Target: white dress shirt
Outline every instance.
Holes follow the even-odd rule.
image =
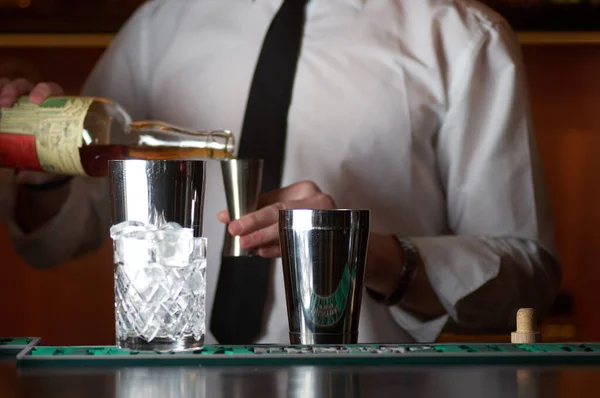
[[[312,0],[307,7],[307,19],[290,110],[283,185],[311,179],[341,207],[372,210],[372,231],[412,239],[423,258],[425,271],[447,314],[435,319],[424,319],[401,308],[382,306],[364,295],[359,336],[361,342],[433,341],[445,326],[467,331],[489,331],[511,327],[516,309],[527,306],[547,312],[560,283],[560,265],[554,254],[552,225],[530,115],[521,57],[515,36],[502,18],[476,2],[464,0]],[[239,136],[254,68],[266,31],[283,0],[156,0],[145,3],[123,28],[95,68],[84,89],[84,94],[108,97],[122,104],[134,119],[157,119],[197,130],[229,129]],[[10,203],[5,211],[17,250],[34,266],[51,266],[93,247],[106,238],[109,225],[106,180],[75,179],[71,196],[58,216],[32,236],[23,236],[10,219]],[[204,227],[209,242],[207,310],[209,316],[217,280],[224,227],[215,216],[226,206],[218,161],[208,163]],[[261,342],[288,343],[288,328],[282,272],[279,261],[273,285],[274,301]],[[2,193],[12,195],[9,181]],[[207,330],[207,344],[215,341]]]

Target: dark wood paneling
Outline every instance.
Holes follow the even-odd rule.
[[[0,307],[0,336],[43,336],[45,344],[68,344],[72,345],[99,344],[114,344],[114,308],[112,251],[108,240],[101,250],[86,257],[49,270],[35,270],[23,262],[10,248],[10,242],[5,231],[0,228],[0,245],[3,286],[0,290],[0,302],[6,303]],[[0,49],[0,76],[25,77],[34,81],[55,81],[61,84],[68,94],[78,94],[84,80],[101,54],[103,49]]]
[[[580,339],[600,340],[600,319],[597,315],[596,304],[600,297],[598,286],[600,279],[600,268],[598,264],[600,257],[600,155],[600,80],[597,75],[600,68],[600,46],[566,46],[562,47],[525,47],[524,52],[532,97],[532,108],[556,225],[557,246],[563,262],[564,274],[563,289],[573,295],[575,306],[575,323]]]

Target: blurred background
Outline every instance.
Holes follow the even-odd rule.
[[[600,319],[596,304],[600,297],[600,178],[597,173],[600,169],[600,0],[485,0],[484,2],[506,17],[519,35],[528,75],[534,120],[556,226],[556,242],[563,264],[563,285],[552,314],[541,327],[545,340],[600,340]],[[0,336],[43,336],[44,345],[114,345],[114,307],[112,254],[109,239],[101,250],[87,257],[50,270],[33,270],[13,252],[6,231],[0,228]],[[143,0],[0,0],[0,76],[13,78],[24,77],[32,81],[56,81],[70,94],[77,94],[87,75],[118,29]],[[484,340],[509,341],[509,336],[457,336],[445,334],[440,340]]]

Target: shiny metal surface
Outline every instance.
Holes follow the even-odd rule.
[[[198,160],[115,160],[109,162],[110,202],[113,224],[129,220],[155,224],[160,220],[179,223],[183,227],[193,228],[195,236],[202,237],[203,208],[205,181],[205,162]]]
[[[563,398],[600,396],[600,367],[550,366],[533,367],[497,366],[486,365],[474,367],[457,366],[333,367],[294,366],[290,367],[240,367],[206,368],[188,367],[90,368],[68,369],[51,367],[35,370],[18,370],[13,366],[0,367],[0,397],[5,398],[89,398],[93,397],[112,398],[185,398],[205,397],[216,398],[242,398],[249,397],[272,398],[280,397],[293,398],[362,398],[383,397],[500,398],[508,397],[527,398]]]
[[[279,229],[282,252],[283,269],[291,344],[345,344],[357,342],[366,255],[370,228],[370,212],[366,210],[282,210],[279,214]]]
[[[222,177],[224,182],[227,205],[231,221],[236,220],[248,213],[256,210],[262,184],[263,166],[263,159],[232,159],[221,162]],[[238,257],[252,255],[252,252],[242,248],[239,236],[233,237],[228,233],[226,234],[222,255],[226,257]]]

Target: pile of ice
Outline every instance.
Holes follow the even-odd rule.
[[[176,222],[168,222],[161,225],[146,224],[138,221],[126,221],[110,227],[110,235],[114,242],[115,261],[127,264],[149,262],[167,266],[181,267],[186,265],[192,259],[197,258],[194,252],[196,246],[192,228],[184,228]]]
[[[173,222],[150,224],[134,221],[127,221],[113,226],[109,231],[114,243],[114,258],[116,269],[115,277],[117,317],[117,335],[121,338],[138,335],[151,342],[155,337],[174,338],[177,334],[192,335],[198,339],[204,335],[204,305],[206,286],[205,282],[206,262],[206,239],[194,237],[192,228],[185,228]]]

